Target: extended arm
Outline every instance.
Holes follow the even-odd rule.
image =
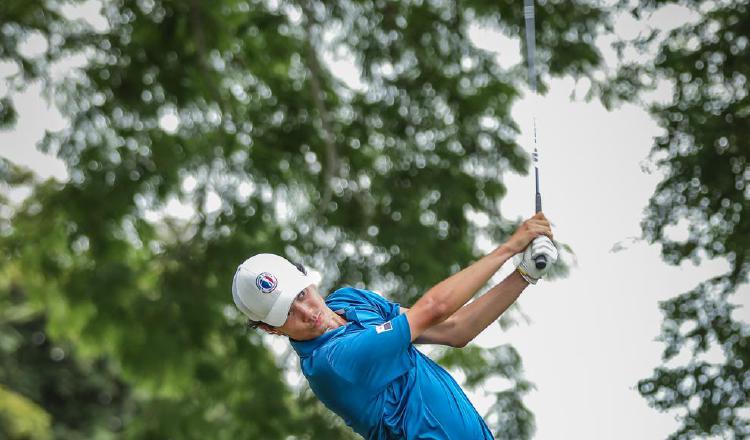
[[[515,301],[528,284],[516,270],[476,300],[462,307],[446,320],[424,331],[421,336],[414,341],[415,343],[436,344],[458,347],[463,347],[503,314]],[[405,313],[408,309],[402,307],[400,312]]]
[[[510,257],[524,249],[535,238],[541,235],[552,237],[550,226],[544,215],[540,212],[520,226],[507,242],[500,246],[484,257],[457,273],[447,278],[431,288],[406,312],[411,334],[411,340],[415,341],[427,330],[445,321],[466,304],[473,296]],[[520,289],[505,308],[520,294]]]

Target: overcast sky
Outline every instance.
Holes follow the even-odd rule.
[[[554,223],[555,238],[573,247],[578,261],[567,278],[530,287],[518,302],[532,321],[502,332],[494,325],[475,341],[485,347],[511,342],[523,356],[526,377],[537,385],[525,400],[536,416],[538,440],[663,439],[677,427],[673,414],[661,414],[650,408],[634,389],[638,380],[647,377],[659,363],[663,345],[655,341],[662,318],[657,302],[689,290],[703,280],[727,270],[724,260],[702,262],[698,267],[688,262],[679,267],[668,266],[660,259],[659,248],[634,239],[640,236],[639,220],[659,178],[658,173],[646,174],[642,169],[659,128],[644,110],[628,104],[608,113],[599,103],[570,102],[570,94],[577,87],[571,80],[553,81],[550,92],[536,108],[541,160],[541,183],[545,213]],[[20,118],[14,130],[0,133],[0,155],[35,170],[42,176],[67,177],[62,163],[37,151],[35,145],[47,130],[64,128],[64,120],[39,97],[39,89],[33,86],[15,99]],[[502,204],[503,216],[514,219],[533,215],[533,181],[531,177],[505,176],[509,191]],[[518,40],[502,38],[486,30],[474,29],[477,44],[488,49],[495,47],[503,64],[509,65],[518,61]],[[652,24],[669,28],[691,18],[690,11],[675,9],[652,17]],[[515,118],[528,133],[533,101],[524,98],[513,110]],[[344,59],[333,63],[334,69],[354,84],[355,76]],[[618,21],[618,31],[630,37],[639,28],[628,18]],[[491,402],[479,393],[470,395],[480,410]],[[747,300],[747,285],[735,298]],[[747,316],[747,307],[737,313]],[[6,86],[0,82],[0,96]],[[501,274],[512,270],[509,264]],[[612,251],[617,243],[622,250]],[[527,145],[525,133],[521,139]]]

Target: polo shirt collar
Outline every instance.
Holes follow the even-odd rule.
[[[361,325],[361,323],[356,312],[355,307],[351,306],[344,309],[336,310],[335,313],[343,315],[348,322],[338,328],[328,331],[316,338],[304,341],[299,341],[288,338],[293,348],[301,358],[309,357],[315,350],[329,341],[335,336],[344,332],[349,323],[354,322]]]

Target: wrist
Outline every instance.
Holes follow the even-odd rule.
[[[513,257],[516,253],[506,242],[496,248],[492,253],[493,255],[506,261]]]
[[[521,264],[516,269],[516,273],[519,274],[522,279],[528,284],[536,284],[539,278],[535,278],[525,271]]]
[[[519,286],[522,291],[527,287],[532,284],[522,273],[518,268],[515,268],[508,276],[509,279],[513,280],[513,283]]]

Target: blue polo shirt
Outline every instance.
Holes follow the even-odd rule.
[[[347,287],[337,290],[326,298],[327,306],[349,320],[347,324],[308,341],[290,341],[300,358],[302,371],[319,400],[342,418],[353,430],[367,439],[375,440],[394,439],[493,439],[492,435],[482,418],[450,374],[414,347],[406,315],[400,313],[399,304],[389,302],[374,292]]]

